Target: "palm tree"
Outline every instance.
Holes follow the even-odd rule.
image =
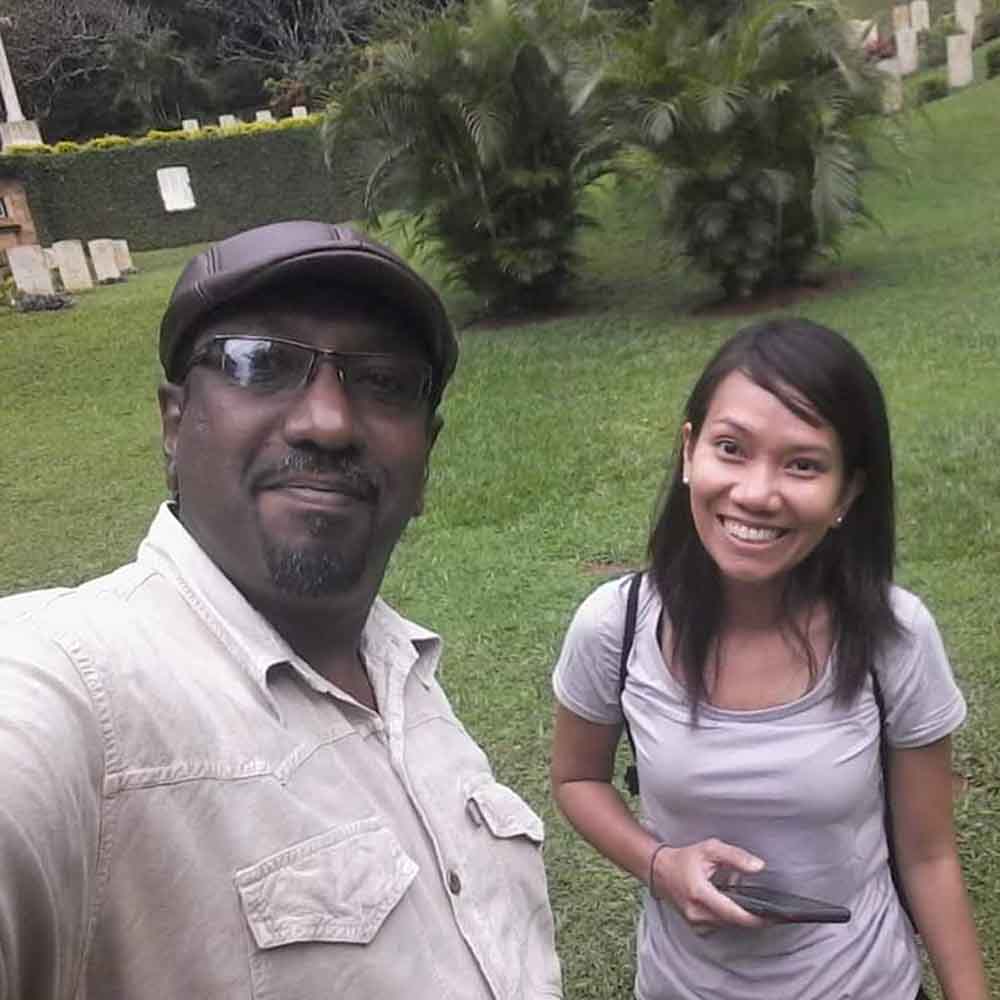
[[[843,227],[868,217],[861,196],[861,176],[872,164],[869,139],[874,121],[882,122],[881,75],[865,61],[835,0],[726,0],[727,18],[713,17],[713,4],[694,5],[683,0],[654,0],[649,23],[624,35],[617,62],[607,75],[605,88],[627,141],[640,151],[647,169],[658,171],[665,224],[681,250],[696,268],[717,278],[728,298],[745,297],[771,287],[794,283],[815,254],[835,249]]]
[[[368,65],[329,111],[325,131],[328,159],[342,189],[359,193],[366,215],[375,222],[388,209],[405,211],[419,240],[447,262],[451,274],[477,293],[490,311],[538,307],[552,302],[565,290],[575,264],[574,241],[579,227],[587,221],[579,209],[580,192],[587,184],[610,170],[615,149],[608,129],[594,116],[592,96],[598,77],[592,58],[604,21],[578,0],[471,0],[464,12],[430,18],[409,36],[377,45],[368,51]]]

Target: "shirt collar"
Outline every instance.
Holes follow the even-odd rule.
[[[320,678],[295,652],[265,618],[256,611],[189,533],[172,511],[169,503],[165,502],[159,508],[147,535],[140,546],[136,561],[157,571],[172,581],[187,603],[266,693],[268,672],[277,663],[289,663],[311,683]],[[360,649],[370,670],[413,670],[426,687],[431,684],[440,657],[441,641],[438,635],[404,618],[376,595],[361,636]]]

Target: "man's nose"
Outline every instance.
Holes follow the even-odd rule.
[[[285,434],[290,444],[308,442],[327,450],[339,450],[357,443],[356,433],[357,429],[351,402],[334,364],[317,364],[309,381],[299,391],[286,416],[285,423]]]

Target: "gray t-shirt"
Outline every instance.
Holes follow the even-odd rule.
[[[892,889],[883,824],[878,711],[869,681],[852,705],[835,702],[829,663],[810,692],[791,703],[763,710],[735,711],[702,705],[698,725],[692,727],[686,693],[665,667],[656,634],[662,603],[644,576],[625,692],[619,701],[619,667],[628,578],[604,583],[581,604],[567,634],[552,680],[557,700],[573,713],[594,723],[619,724],[624,706],[635,741],[640,781],[642,822],[658,840],[681,847],[713,836],[756,853],[768,863],[758,882],[850,907],[853,919],[845,924],[775,926],[760,930],[728,928],[698,937],[671,904],[645,897],[639,928],[636,997],[640,1000],[744,1000],[757,997],[820,1000],[912,1000],[919,986],[920,966],[914,935]],[[891,602],[906,632],[876,665],[885,698],[887,739],[895,747],[922,747],[954,731],[964,719],[965,707],[933,619],[918,597],[894,587]]]

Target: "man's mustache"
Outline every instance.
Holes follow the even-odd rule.
[[[278,487],[297,478],[306,477],[369,502],[377,501],[380,492],[378,482],[364,466],[351,454],[330,452],[319,449],[296,448],[285,455],[281,460],[266,467],[255,478],[255,488],[259,490]]]

